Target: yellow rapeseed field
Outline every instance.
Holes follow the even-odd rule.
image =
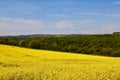
[[[95,56],[79,54],[75,54],[63,52],[59,52],[43,50],[36,50],[23,48],[5,45],[0,45],[0,80],[120,80],[120,58],[107,57]]]

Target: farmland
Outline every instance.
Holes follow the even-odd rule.
[[[120,58],[106,57],[100,56],[96,56],[80,54],[74,54],[65,52],[61,52],[42,50],[22,48],[13,46],[4,45],[0,45],[0,80],[120,80],[120,75],[119,77],[120,71]]]

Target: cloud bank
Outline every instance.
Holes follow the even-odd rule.
[[[92,34],[107,33],[111,33],[115,31],[118,31],[120,28],[119,24],[111,23],[103,23],[99,21],[91,19],[75,20],[61,20],[52,22],[48,24],[44,23],[44,21],[37,20],[31,19],[15,18],[7,18],[1,17],[0,20],[0,35],[16,35],[33,34]]]
[[[31,20],[19,18],[14,18],[16,19],[12,18],[0,18],[0,34],[2,35],[6,35],[7,33],[7,35],[11,34],[12,35],[21,34],[25,34],[29,33],[27,34],[32,33],[40,33],[40,32],[44,27],[44,25],[42,21],[35,20]]]
[[[112,2],[115,4],[120,4],[120,1],[116,2]]]

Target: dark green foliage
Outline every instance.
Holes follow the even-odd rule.
[[[119,38],[118,33],[113,33],[115,34],[99,35],[81,35],[73,36],[75,35],[69,36],[71,35],[67,36],[62,36],[58,37],[60,36],[43,37],[29,37],[25,38],[13,37],[1,37],[0,40],[0,44],[14,45],[17,46],[32,48],[37,49],[42,49],[58,51],[69,52],[78,53],[89,54],[98,55],[109,56],[120,57],[120,36]]]

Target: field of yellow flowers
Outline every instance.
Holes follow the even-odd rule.
[[[59,52],[43,50],[36,50],[23,48],[12,46],[4,45],[0,45],[0,80],[120,80],[120,58],[107,57],[97,56],[87,55],[79,54],[75,54],[63,52]]]

